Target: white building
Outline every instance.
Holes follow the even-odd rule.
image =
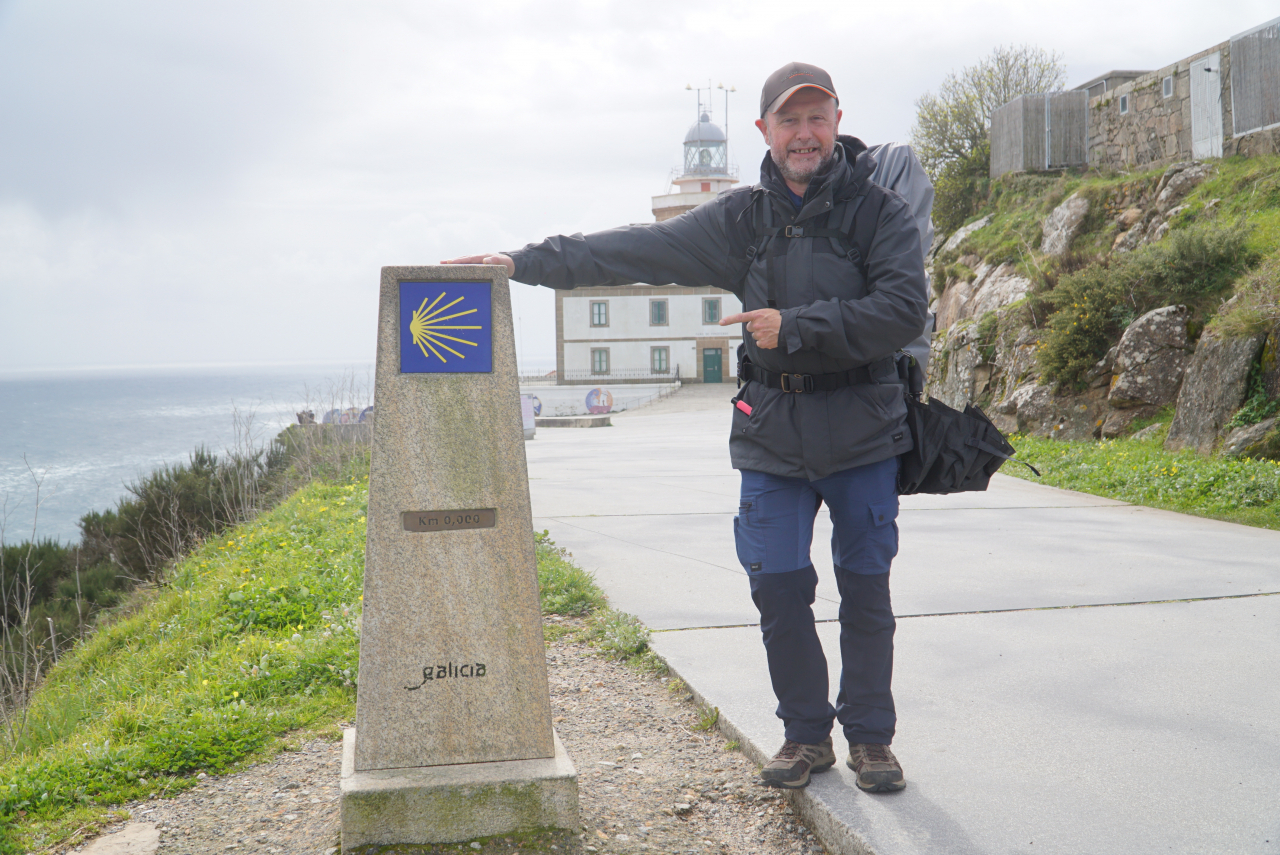
[[[678,377],[685,382],[733,382],[736,366],[736,348],[741,342],[741,326],[719,327],[719,318],[742,311],[738,298],[720,288],[635,285],[622,287],[581,288],[556,292],[557,383],[653,383]],[[728,161],[727,137],[704,112],[684,137],[684,163],[672,181],[677,191],[651,199],[656,222],[669,219],[696,207],[737,183],[736,170]]]

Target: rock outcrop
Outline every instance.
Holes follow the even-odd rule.
[[[992,418],[997,427],[1006,432],[1016,431],[1063,440],[1087,440],[1097,436],[1100,416],[1104,406],[1100,398],[1088,396],[1056,396],[1048,385],[1030,383],[1013,391],[1008,399],[995,405],[994,412],[1000,419]]]
[[[1090,207],[1089,200],[1077,193],[1069,197],[1052,211],[1044,221],[1041,249],[1044,254],[1059,256],[1065,254],[1070,247],[1071,242],[1079,232]]]
[[[1167,213],[1172,209],[1195,187],[1211,174],[1211,169],[1206,163],[1188,161],[1172,164],[1163,174],[1156,188],[1155,208],[1162,213]]]
[[[971,234],[987,225],[991,222],[991,216],[987,215],[973,222],[961,227],[946,240],[939,253],[946,253],[954,250]]]
[[[1280,417],[1272,417],[1256,424],[1235,429],[1222,441],[1221,452],[1226,456],[1275,457],[1280,451]]]
[[[1224,338],[1212,332],[1207,332],[1201,337],[1186,371],[1178,397],[1176,411],[1165,446],[1169,450],[1192,448],[1204,454],[1212,453],[1225,423],[1244,401],[1250,367],[1258,356],[1264,337],[1260,335],[1244,338]]]
[[[947,287],[934,309],[937,315],[937,329],[948,329],[961,321],[971,318],[979,319],[988,311],[996,311],[1026,296],[1032,285],[1030,280],[1018,272],[1016,266],[1009,262],[997,266],[979,264],[975,271],[975,278],[971,281],[955,280]]]
[[[1125,331],[1115,352],[1113,375],[1107,401],[1114,407],[1121,409],[1150,405],[1161,406],[1175,401],[1193,349],[1188,339],[1187,328],[1189,313],[1185,306],[1167,306],[1147,313],[1132,322]]]

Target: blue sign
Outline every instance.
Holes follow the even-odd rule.
[[[491,282],[400,282],[400,373],[488,373],[492,371],[492,323]]]

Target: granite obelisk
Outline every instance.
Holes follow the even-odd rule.
[[[523,829],[575,826],[578,817],[575,770],[552,730],[508,283],[503,267],[473,266],[383,267],[380,291],[374,425],[356,727],[345,735],[342,796],[342,850],[364,845],[458,841]]]

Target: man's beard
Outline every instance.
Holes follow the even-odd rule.
[[[795,168],[785,158],[780,164],[775,157],[774,161],[785,180],[800,184],[809,184],[814,177],[827,171],[837,157],[834,144],[832,147],[812,169],[804,170]]]

